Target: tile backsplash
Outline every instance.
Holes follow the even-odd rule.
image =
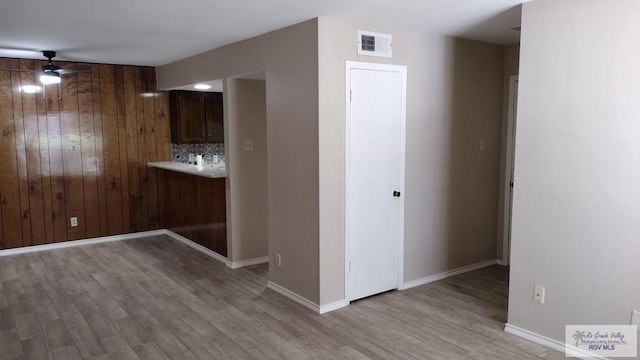
[[[172,161],[176,162],[187,163],[189,162],[189,153],[197,154],[202,154],[204,159],[205,164],[212,164],[214,155],[218,154],[220,161],[224,161],[224,143],[189,144],[175,144],[171,143],[171,151]]]

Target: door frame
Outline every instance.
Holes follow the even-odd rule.
[[[346,301],[350,303],[349,286],[349,262],[350,258],[349,249],[349,245],[348,228],[350,220],[348,215],[349,203],[348,199],[350,179],[350,129],[351,119],[350,112],[351,90],[351,69],[359,69],[376,71],[399,72],[402,77],[402,101],[400,153],[401,160],[400,171],[401,186],[399,190],[403,195],[399,197],[400,204],[398,244],[398,276],[397,289],[403,284],[404,274],[404,229],[405,183],[406,139],[406,112],[407,78],[407,67],[403,65],[397,65],[373,63],[353,61],[346,61],[345,66],[345,182],[344,192],[345,204],[344,212],[345,216],[344,239],[345,237],[344,292]]]
[[[506,266],[510,265],[511,237],[512,207],[513,188],[510,183],[514,181],[515,165],[515,148],[517,117],[517,95],[519,75],[513,75],[509,77],[509,92],[508,103],[507,126],[504,181],[504,199],[502,249],[502,260],[501,264]]]

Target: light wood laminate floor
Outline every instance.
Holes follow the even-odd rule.
[[[232,271],[215,260],[165,236],[154,237],[10,256],[0,258],[0,359],[257,359],[565,359],[562,354],[528,342],[503,332],[507,306],[508,274],[505,268],[495,266],[404,291],[395,291],[355,302],[346,308],[323,315],[319,315],[266,288],[266,264]]]

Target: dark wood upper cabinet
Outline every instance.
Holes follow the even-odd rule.
[[[223,93],[210,92],[205,94],[205,102],[206,134],[206,142],[211,143],[224,143],[223,110]]]
[[[219,143],[224,142],[223,113],[222,93],[186,91],[170,91],[171,135],[171,139],[173,143]]]

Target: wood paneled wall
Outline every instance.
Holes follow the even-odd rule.
[[[87,71],[63,75],[61,86],[48,84],[43,92],[32,94],[21,92],[21,86],[39,84],[34,72],[16,70],[39,70],[44,62],[33,60],[0,58],[0,81],[0,248],[11,248],[111,235],[154,229],[158,228],[158,189],[156,171],[147,169],[146,162],[170,160],[170,137],[167,93],[156,91],[155,70],[150,67],[58,62],[59,67],[83,68]],[[70,227],[70,217],[78,217],[78,227]]]

